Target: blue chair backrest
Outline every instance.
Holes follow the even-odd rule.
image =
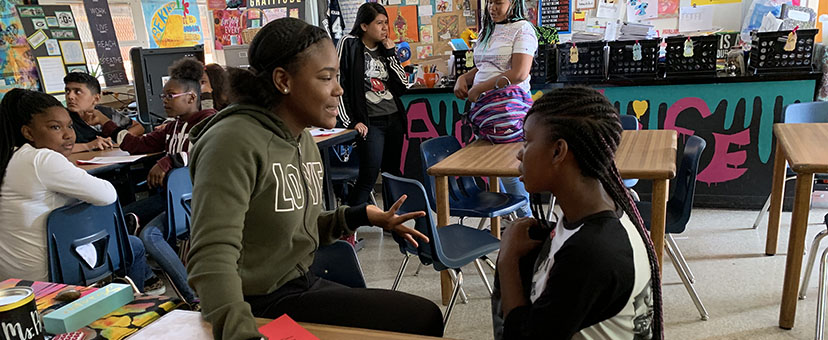
[[[421,153],[423,161],[423,175],[426,191],[430,197],[435,198],[435,181],[434,177],[427,174],[427,169],[435,165],[457,151],[461,149],[461,145],[454,136],[442,136],[427,140],[421,143]],[[456,200],[464,196],[460,188],[461,184],[465,188],[470,188],[471,184],[475,186],[473,178],[469,177],[460,177],[460,184],[454,176],[449,176],[448,180],[449,184],[449,195],[450,200]],[[430,204],[431,209],[436,211],[436,203],[432,200]]]
[[[796,103],[788,105],[785,109],[783,120],[786,123],[828,123],[828,102],[809,102],[805,103]]]
[[[53,210],[47,218],[47,245],[49,261],[49,281],[74,285],[90,285],[112,275],[126,276],[126,262],[132,262],[132,253],[120,205],[118,202],[105,206],[95,206],[82,202]],[[97,262],[91,265],[82,258],[76,248],[88,244],[93,245],[96,252]]]
[[[702,154],[706,146],[705,140],[697,136],[690,136],[686,141],[680,165],[677,170],[676,176],[674,180],[675,188],[673,193],[667,204],[667,210],[671,212],[674,216],[681,216],[676,223],[669,223],[676,229],[666,230],[669,233],[680,233],[684,231],[686,225],[689,221],[692,208],[697,176],[699,168],[699,162]]]
[[[190,176],[188,167],[183,167],[170,170],[167,177],[166,187],[167,217],[167,235],[165,235],[167,241],[174,245],[176,238],[185,237],[189,232],[187,225],[184,208],[181,204],[181,199],[182,195],[192,193],[192,182]]]
[[[637,118],[633,115],[620,115],[620,119],[622,126],[623,130],[639,130],[639,122]]]
[[[443,256],[441,246],[441,242],[439,236],[436,232],[436,226],[429,208],[429,203],[424,186],[419,182],[415,180],[395,176],[388,173],[382,173],[383,183],[390,198],[395,201],[403,195],[407,195],[407,198],[398,211],[399,214],[420,211],[426,211],[425,216],[415,219],[415,228],[429,238],[430,242],[418,242],[419,246],[416,249],[404,239],[392,233],[394,239],[400,246],[400,251],[404,254],[408,252],[417,254],[424,264],[430,264]]]
[[[314,261],[310,269],[316,276],[353,288],[366,288],[365,280],[354,248],[347,241],[339,240],[330,245],[322,246],[316,251]]]

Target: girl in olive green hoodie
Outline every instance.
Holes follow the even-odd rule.
[[[408,294],[386,290],[349,288],[314,276],[309,270],[317,248],[351,234],[361,225],[376,225],[397,233],[416,245],[415,237],[427,243],[425,235],[402,225],[404,221],[423,216],[424,212],[395,215],[405,196],[386,212],[374,206],[341,207],[334,211],[322,211],[322,161],[312,136],[304,129],[310,125],[331,128],[335,125],[342,88],[337,81],[338,61],[333,45],[326,32],[297,19],[285,18],[268,23],[256,36],[249,48],[250,71],[230,69],[230,77],[236,103],[191,130],[192,143],[193,215],[188,268],[189,282],[200,297],[203,315],[212,325],[215,339],[247,339],[260,337],[254,317],[276,318],[287,312],[294,320],[442,336],[442,317],[439,308],[428,300]]]

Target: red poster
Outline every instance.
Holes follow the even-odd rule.
[[[226,0],[207,0],[207,5],[209,10],[222,10],[226,8],[227,7]]]
[[[224,45],[241,44],[241,11],[237,10],[213,10],[215,40],[215,50],[222,50]]]
[[[668,18],[677,17],[678,15],[679,4],[679,0],[658,0],[659,5],[658,16],[660,18]]]

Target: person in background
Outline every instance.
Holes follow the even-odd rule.
[[[201,80],[202,90],[202,109],[214,108],[215,110],[220,111],[229,105],[227,82],[228,82],[226,70],[220,65],[216,64],[208,64],[205,68],[204,75]]]
[[[46,226],[48,216],[55,209],[82,201],[101,207],[117,201],[117,194],[111,183],[93,176],[72,164],[67,158],[72,152],[76,138],[73,121],[65,108],[51,95],[23,89],[13,89],[5,95],[0,103],[0,235],[0,278],[14,278],[37,281],[49,281]],[[155,276],[146,264],[144,248],[138,237],[129,236],[133,256],[127,256],[127,274],[142,292],[157,295],[164,293],[164,283]]]
[[[400,99],[406,90],[407,78],[395,52],[395,44],[388,37],[388,16],[384,6],[371,2],[360,5],[352,31],[340,40],[337,49],[341,70],[337,80],[344,90],[340,100],[339,119],[345,127],[356,130],[362,138],[357,138],[357,150],[359,157],[359,176],[347,200],[349,205],[358,205],[368,201],[381,170],[400,176],[400,159],[403,137],[406,132],[407,121],[403,105]]]
[[[73,152],[81,152],[108,148],[113,146],[111,137],[102,133],[100,122],[96,118],[96,114],[101,114],[111,120],[119,127],[125,129],[133,135],[139,136],[144,133],[144,127],[137,122],[107,106],[99,105],[101,97],[101,86],[96,78],[86,73],[76,72],[71,72],[64,77],[66,105],[75,127],[76,135],[76,143]]]
[[[535,28],[526,18],[524,0],[488,0],[482,19],[482,28],[478,41],[474,48],[474,68],[457,78],[454,91],[457,98],[476,102],[482,93],[493,89],[497,86],[502,87],[506,85],[502,78],[506,76],[511,84],[518,85],[529,94],[530,88],[530,73],[533,60],[538,44]],[[501,177],[501,181],[507,193],[526,197],[528,202],[529,197],[521,182],[515,177]],[[518,217],[530,216],[528,204],[516,211]]]
[[[584,87],[567,87],[546,92],[528,112],[525,121],[525,143],[519,153],[521,179],[530,193],[552,192],[559,200],[563,214],[553,228],[542,216],[542,206],[536,194],[533,205],[537,219],[524,218],[515,222],[504,232],[498,259],[496,289],[492,299],[495,339],[663,339],[661,287],[658,264],[651,240],[637,209],[623,183],[615,163],[615,154],[621,141],[622,128],[617,111],[607,98],[596,90]],[[534,264],[534,268],[524,270],[523,263]]]
[[[189,166],[189,152],[190,148],[189,133],[192,127],[216,113],[215,109],[201,109],[201,81],[204,74],[204,65],[194,58],[185,58],[175,62],[169,69],[170,78],[164,86],[162,96],[167,116],[173,118],[173,122],[167,122],[165,127],[139,137],[133,136],[125,131],[116,132],[121,149],[136,154],[159,152],[167,153],[150,169],[146,184],[151,188],[164,188],[166,175],[171,169]],[[135,227],[134,233],[143,241],[148,253],[170,277],[172,282],[188,303],[195,303],[195,295],[187,284],[186,269],[164,236],[167,230],[166,201],[164,194],[155,194],[126,208],[136,214],[129,219],[138,219],[128,224]],[[114,122],[108,121],[104,123],[104,132],[116,129]],[[141,227],[140,220],[149,221]]]
[[[403,202],[403,197],[387,212],[373,205],[341,206],[334,211],[323,211],[322,189],[323,171],[321,155],[306,126],[335,127],[342,88],[337,81],[338,61],[332,42],[324,30],[293,17],[273,20],[260,30],[249,46],[250,70],[228,69],[234,104],[191,131],[194,145],[190,170],[193,180],[191,246],[187,262],[190,283],[200,297],[203,317],[211,323],[214,338],[228,340],[262,338],[254,317],[276,318],[286,314],[298,321],[442,336],[442,314],[435,304],[423,298],[391,290],[350,288],[315,276],[310,269],[317,249],[355,231],[361,225],[376,225],[398,234],[414,244],[429,241],[422,233],[402,225],[405,221],[422,216],[425,212],[414,212],[399,216],[395,212]]]

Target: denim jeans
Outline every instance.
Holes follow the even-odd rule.
[[[144,227],[139,236],[147,252],[158,264],[164,272],[168,274],[175,288],[181,293],[183,298],[189,303],[194,301],[195,295],[193,291],[189,286],[187,282],[187,274],[186,269],[177,254],[166,240],[164,235],[167,228],[167,222],[166,213],[162,213],[151,221]]]
[[[404,132],[397,113],[389,115],[369,118],[368,127],[368,132],[365,138],[357,137],[357,148],[360,164],[359,175],[353,189],[348,197],[348,205],[353,206],[369,202],[369,196],[374,187],[381,170],[397,176],[401,175],[400,168],[400,157]]]
[[[523,196],[527,199],[527,203],[516,210],[515,212],[519,218],[531,216],[531,213],[529,203],[529,195],[525,188],[523,183],[516,177],[501,177],[500,180],[503,185],[504,191],[507,193],[519,196]]]
[[[129,278],[132,279],[139,291],[144,292],[144,285],[145,281],[155,276],[154,274],[147,264],[146,261],[146,257],[145,248],[141,240],[137,237],[130,235],[128,238],[132,251],[132,257],[131,261],[127,261],[126,264],[127,269],[126,273]]]

